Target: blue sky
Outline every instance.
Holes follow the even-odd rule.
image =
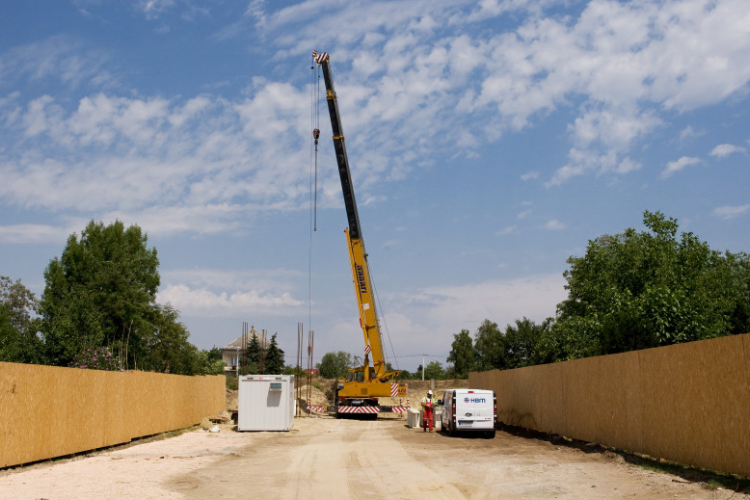
[[[555,314],[555,305],[566,297],[562,275],[569,255],[583,255],[589,239],[641,225],[643,210],[660,210],[718,250],[750,250],[750,138],[748,94],[750,75],[750,3],[745,0],[624,1],[482,0],[414,0],[407,2],[316,0],[303,2],[158,0],[131,1],[75,0],[0,3],[0,274],[19,279],[41,297],[45,267],[90,220],[140,225],[158,252],[162,282],[157,300],[177,307],[198,348],[224,345],[240,335],[243,320],[277,335],[290,363],[295,357],[298,322],[315,331],[315,358],[333,350],[360,354],[363,348],[343,231],[346,222],[325,104],[321,101],[317,231],[311,231],[313,91],[310,51],[329,51],[366,245],[394,365],[413,371],[425,355],[444,364],[454,334],[465,328],[473,333],[486,317],[502,326],[525,316],[538,321]]]

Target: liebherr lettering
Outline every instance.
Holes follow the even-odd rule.
[[[357,264],[356,267],[357,277],[360,293],[367,293],[367,288],[364,275],[364,271],[361,265]]]

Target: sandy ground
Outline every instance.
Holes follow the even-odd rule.
[[[253,498],[276,499],[381,499],[385,498],[480,499],[717,499],[746,500],[750,496],[719,488],[713,490],[673,475],[648,471],[624,461],[619,455],[526,438],[499,431],[494,439],[475,437],[455,437],[406,428],[404,419],[382,419],[375,421],[339,420],[325,417],[297,419],[290,433],[237,433],[228,424],[216,435],[199,429],[173,438],[95,453],[90,455],[0,472],[0,499],[226,499]]]

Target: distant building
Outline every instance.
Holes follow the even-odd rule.
[[[221,348],[222,354],[222,360],[224,363],[224,372],[236,372],[237,368],[238,360],[240,360],[243,347],[243,335],[232,341],[232,342]],[[269,339],[263,339],[259,333],[255,331],[254,326],[252,326],[250,332],[244,336],[246,342],[249,342],[252,335],[258,337],[262,348],[266,349],[269,343]]]
[[[319,369],[317,368],[311,368],[309,369],[305,369],[305,373],[306,372],[308,376],[318,376],[319,374]]]

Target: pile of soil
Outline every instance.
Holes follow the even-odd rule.
[[[238,390],[233,390],[226,387],[226,407],[228,412],[234,412],[238,410]]]
[[[298,406],[303,409],[307,409],[308,392],[311,406],[321,406],[325,407],[333,403],[329,401],[324,392],[313,385],[308,385],[305,383],[298,388],[299,392],[295,392],[295,396],[299,395],[297,402]]]

